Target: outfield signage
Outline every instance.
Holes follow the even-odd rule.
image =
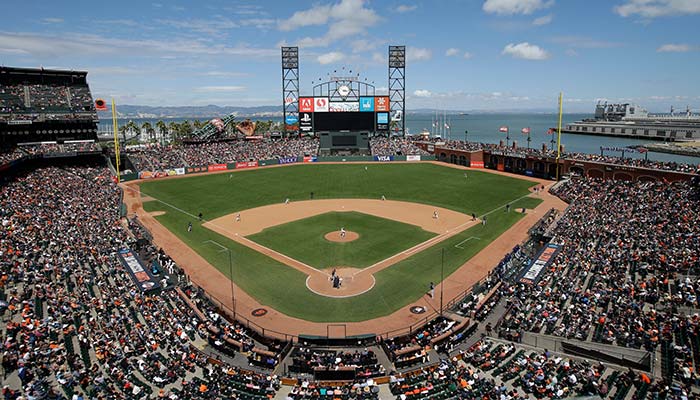
[[[328,112],[329,110],[329,102],[328,98],[324,97],[316,97],[318,98],[314,98],[314,102],[313,107],[314,112]]]
[[[421,160],[421,156],[419,155],[407,155],[406,157],[406,161],[419,161]]]
[[[330,102],[328,111],[333,112],[355,112],[360,111],[360,106],[358,102]]]
[[[296,163],[297,161],[297,157],[282,157],[284,158],[279,158],[278,161],[279,164],[287,164]]]
[[[258,167],[258,161],[250,161],[248,162],[236,162],[236,169],[240,169],[253,168]]]
[[[552,264],[554,259],[560,250],[560,245],[550,243],[541,250],[535,260],[520,278],[520,282],[532,285],[536,284],[544,270]]]
[[[386,155],[384,156],[374,156],[374,160],[376,161],[385,162],[393,161],[395,157]]]
[[[390,104],[389,97],[383,96],[379,96],[381,97],[376,97],[374,98],[375,102],[374,110],[377,112],[389,112],[390,110]]]
[[[364,112],[374,112],[375,104],[374,98],[372,97],[360,97],[359,106],[359,111]]]
[[[317,162],[317,157],[315,156],[304,156],[303,158],[303,162],[305,163],[312,162]]]
[[[207,171],[210,172],[218,171],[227,170],[227,164],[214,164],[208,166]]]
[[[310,113],[314,112],[314,98],[306,97],[304,98],[300,98],[299,101],[299,111],[300,113],[307,112],[305,113]]]
[[[473,168],[483,168],[485,167],[483,161],[470,161],[470,167]]]
[[[313,118],[311,113],[309,112],[300,112],[300,114],[299,127],[302,132],[309,132],[313,131]]]
[[[208,167],[206,166],[194,166],[190,167],[186,167],[185,169],[185,173],[188,174],[196,173],[207,172],[208,171]]]
[[[143,264],[139,258],[129,249],[123,249],[119,251],[119,258],[136,285],[141,290],[144,292],[160,288],[157,281],[148,270],[144,268]]]
[[[292,115],[287,115],[285,118],[285,120],[286,124],[290,125],[294,124],[298,122],[298,118],[296,116]]]

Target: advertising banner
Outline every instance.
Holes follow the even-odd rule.
[[[556,255],[560,249],[559,245],[551,243],[544,247],[535,260],[525,272],[520,279],[520,282],[532,285],[537,283],[542,273],[553,261]]]
[[[360,97],[360,109],[358,109],[362,112],[373,112],[375,107],[375,102],[373,97]]]
[[[208,166],[208,172],[218,171],[227,170],[227,164],[214,164]]]
[[[193,167],[186,167],[185,169],[185,173],[188,174],[196,173],[207,172],[208,171],[207,166],[195,166]]]
[[[308,112],[309,113],[314,112],[314,98],[304,97],[299,99],[299,111],[300,113],[304,112]]]
[[[374,97],[375,103],[374,110],[377,112],[386,112],[390,111],[390,104],[389,97],[383,96],[379,97]]]
[[[317,157],[315,156],[304,156],[303,158],[303,162],[306,163],[311,162],[315,162],[317,161]]]
[[[484,162],[482,161],[471,161],[470,163],[470,167],[473,168],[484,168]]]
[[[504,164],[500,163],[498,164],[497,165],[497,170],[500,171],[504,171]]]
[[[355,112],[360,111],[359,103],[355,102],[329,102],[329,112]]]
[[[389,130],[389,113],[385,112],[380,112],[376,114],[377,121],[376,128],[379,131],[384,131]]]
[[[183,167],[181,168],[175,168],[174,170],[176,173],[176,175],[184,175],[185,173],[185,168]]]
[[[374,160],[376,161],[385,162],[393,161],[394,157],[392,156],[374,156]]]
[[[406,157],[406,161],[419,161],[421,160],[421,156],[419,155],[407,155]]]
[[[247,162],[237,162],[236,165],[236,169],[243,169],[250,168],[254,168],[258,166],[258,162],[256,161],[251,161]]]
[[[302,132],[309,132],[313,131],[313,123],[312,114],[309,112],[301,112],[300,115],[299,127]]]
[[[296,116],[292,115],[287,115],[285,118],[285,120],[286,124],[291,125],[292,125],[298,122],[298,118]]]
[[[159,288],[159,285],[157,281],[148,270],[144,268],[140,259],[129,249],[124,249],[119,251],[119,256],[120,260],[137,286],[144,292]]]
[[[297,161],[297,157],[282,157],[284,158],[279,158],[278,161],[279,164],[287,164],[296,163]]]
[[[314,104],[313,106],[314,112],[328,112],[329,110],[329,102],[328,98],[324,97],[318,97],[314,99]]]

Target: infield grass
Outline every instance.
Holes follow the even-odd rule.
[[[488,216],[488,224],[475,226],[375,274],[376,283],[373,289],[360,296],[334,299],[314,294],[305,285],[306,275],[253,250],[201,226],[200,222],[181,211],[195,215],[202,212],[206,221],[239,210],[280,202],[288,197],[293,200],[308,199],[310,190],[315,192],[315,198],[380,198],[383,193],[389,199],[431,204],[469,214],[481,215],[518,199],[525,195],[532,183],[515,178],[482,172],[468,171],[468,177],[464,178],[464,171],[432,164],[370,164],[366,172],[363,164],[341,165],[305,165],[265,169],[146,182],[141,185],[142,192],[159,200],[144,203],[145,211],[165,211],[156,219],[225,275],[230,277],[228,255],[209,240],[231,249],[233,256],[233,279],[238,285],[262,304],[294,317],[317,322],[348,322],[372,319],[389,314],[425,295],[430,281],[440,283],[440,262],[443,247],[445,251],[444,272],[447,277],[521,218],[522,214],[514,212],[495,212]],[[517,205],[531,207],[539,203],[539,199],[520,200]],[[193,223],[193,232],[186,232],[189,220]],[[471,237],[480,239],[465,241],[458,249],[455,245]]]
[[[420,227],[357,212],[331,212],[268,228],[247,238],[269,248],[303,262],[317,269],[340,267],[365,268],[398,253],[436,236],[436,234],[424,230]],[[324,238],[326,233],[339,230],[341,227],[359,234],[359,238],[350,242],[331,242]]]

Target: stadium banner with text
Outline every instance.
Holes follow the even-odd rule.
[[[376,129],[379,131],[384,131],[389,130],[389,113],[387,112],[380,112],[376,113]]]
[[[303,158],[303,162],[306,163],[313,162],[317,162],[317,157],[315,156],[304,156]]]
[[[185,168],[185,173],[188,174],[199,173],[206,172],[208,171],[207,166],[191,166]]]
[[[300,112],[299,126],[301,131],[304,132],[309,132],[313,131],[313,118],[311,113],[309,112]]]
[[[300,98],[299,99],[299,112],[302,113],[307,112],[305,113],[310,113],[314,112],[314,98],[304,97]]]
[[[387,162],[395,160],[393,156],[388,156],[384,155],[382,156],[374,156],[374,161]]]
[[[247,162],[237,162],[236,165],[236,169],[240,169],[253,168],[258,167],[258,161],[251,161]]]
[[[470,167],[473,168],[484,168],[485,166],[483,161],[471,161],[470,163]]]
[[[406,157],[406,161],[419,161],[421,160],[421,156],[419,155],[407,155]]]
[[[330,102],[328,110],[330,112],[356,112],[360,111],[360,107],[358,102]]]
[[[175,168],[174,171],[175,171],[177,175],[184,175],[185,173],[185,168],[183,167],[179,168]]]
[[[374,110],[375,102],[373,97],[360,97],[359,110],[359,111],[364,112],[373,112]]]
[[[227,170],[228,169],[227,164],[213,164],[208,166],[208,172],[219,171]]]
[[[389,112],[390,110],[390,104],[389,97],[385,96],[374,97],[375,102],[374,111],[377,112]]]
[[[158,289],[160,285],[147,269],[144,268],[143,264],[136,254],[129,249],[123,249],[119,251],[119,258],[122,263],[135,283],[137,287],[144,292]]]
[[[169,170],[163,171],[150,171],[146,170],[142,171],[139,172],[139,179],[151,179],[177,175],[177,172],[173,169]]]
[[[284,158],[279,158],[278,161],[279,164],[287,164],[296,163],[297,161],[297,157],[282,157]]]
[[[556,244],[550,243],[542,249],[534,261],[524,273],[519,280],[522,283],[533,285],[537,283],[543,271],[552,264],[554,259],[560,250],[560,246]]]
[[[329,99],[326,97],[317,97],[315,98],[314,99],[314,104],[313,106],[314,112],[328,112],[329,110]]]

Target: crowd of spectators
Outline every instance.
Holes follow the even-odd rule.
[[[330,385],[319,383],[305,379],[299,379],[288,395],[287,400],[311,400],[328,398],[331,399],[354,400],[375,400],[379,398],[379,388],[371,377],[370,379],[356,381],[350,384],[340,385]]]
[[[376,136],[371,138],[370,143],[371,155],[376,156],[411,155],[431,155],[428,152],[416,146],[413,139],[400,137],[392,137]]]
[[[4,85],[0,90],[0,114],[33,114],[82,113],[95,111],[91,94],[88,85],[52,84],[15,84],[11,85]]]
[[[137,170],[148,170],[155,171],[190,166],[196,166],[234,162],[238,161],[263,160],[293,157],[314,156],[318,154],[319,140],[314,138],[289,138],[285,139],[256,141],[248,140],[212,142],[197,144],[174,145],[162,146],[156,144],[149,146],[134,148],[127,151],[129,157]]]
[[[583,161],[589,161],[628,166],[636,167],[640,167],[659,170],[683,172],[688,173],[700,173],[700,162],[698,165],[679,163],[671,161],[659,161],[636,158],[625,158],[607,155],[580,153],[567,153],[565,158]]]
[[[301,347],[293,350],[292,354],[292,365],[289,366],[290,371],[298,373],[313,373],[316,368],[323,368],[331,370],[341,368],[346,368],[350,367],[355,368],[356,374],[366,377],[376,377],[385,375],[385,368],[379,363],[374,351],[365,348],[361,350],[349,351],[340,351],[315,349],[308,347]]]
[[[178,288],[157,293],[143,293],[136,288],[117,258],[117,251],[128,246],[139,248],[137,239],[144,234],[133,221],[128,224],[133,234],[120,221],[120,191],[112,181],[109,170],[103,167],[60,168],[50,167],[32,171],[3,186],[0,193],[0,216],[2,227],[0,247],[0,298],[4,321],[0,340],[3,344],[2,365],[7,383],[16,378],[21,384],[21,388],[6,388],[9,399],[20,392],[27,397],[89,395],[105,399],[140,398],[152,393],[173,398],[192,398],[192,392],[204,397],[239,394],[267,396],[278,384],[275,376],[251,374],[228,366],[211,365],[194,345],[204,343],[211,327],[221,329],[220,337],[227,335],[243,340],[247,333],[242,328],[228,324],[200,299],[183,274],[165,254],[157,252],[149,245],[140,247],[145,266],[155,262],[165,288]]]
[[[22,151],[16,147],[13,146],[11,147],[0,148],[0,165],[4,165],[21,158],[27,154]]]
[[[99,151],[100,148],[99,144],[93,141],[85,141],[87,142],[64,143],[61,144],[57,143],[41,143],[29,145],[20,145],[21,150],[31,155],[48,154],[60,154],[80,152],[86,152]]]

